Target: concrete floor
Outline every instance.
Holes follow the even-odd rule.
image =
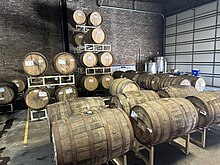
[[[27,110],[19,110],[14,113],[2,114],[0,116],[0,165],[54,165],[54,155],[53,146],[50,141],[48,125],[47,121],[29,122],[28,144],[26,145],[23,144],[26,119],[27,115]],[[190,143],[190,154],[187,156],[182,153],[179,149],[166,143],[155,146],[155,165],[201,165],[205,164],[212,165],[218,165],[220,156],[220,126],[214,126],[207,134],[207,146],[204,150]],[[135,157],[132,151],[128,153],[128,165],[141,165],[145,163],[143,161]],[[148,157],[148,152],[146,151],[141,152]],[[23,106],[18,106],[17,109],[23,109]]]

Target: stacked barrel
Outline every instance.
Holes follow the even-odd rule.
[[[28,107],[35,110],[43,109],[49,102],[51,97],[55,97],[58,101],[77,97],[77,92],[76,88],[74,84],[61,86],[63,85],[61,85],[57,86],[56,84],[60,84],[60,79],[56,78],[56,74],[55,76],[49,75],[53,77],[52,78],[48,79],[44,79],[41,77],[48,77],[44,75],[48,68],[48,62],[45,56],[42,54],[38,52],[32,52],[27,54],[26,54],[24,58],[22,63],[24,71],[30,76],[35,78],[35,81],[29,83],[33,84],[37,87],[32,87],[27,89],[24,95],[25,102]],[[76,61],[75,57],[71,54],[66,52],[62,52],[54,56],[51,66],[52,64],[54,68],[54,69],[58,74],[57,73],[58,78],[61,75],[69,75],[73,74],[76,68]],[[18,87],[23,87],[24,85],[20,83]],[[18,80],[14,80],[18,85]],[[47,87],[47,84],[53,84],[55,85],[48,85]],[[38,85],[40,84],[45,84],[43,85]]]
[[[103,23],[103,19],[99,12],[95,11],[87,15],[81,10],[77,10],[72,13],[70,20],[71,25],[75,28],[75,27],[80,25],[85,27],[88,29],[84,30],[82,29],[79,31],[75,31],[72,37],[72,42],[74,47],[76,47],[78,51],[77,54],[78,67],[82,70],[84,71],[91,68],[93,69],[97,69],[97,67],[106,68],[104,67],[109,67],[112,65],[113,61],[113,56],[111,52],[105,51],[103,52],[91,50],[81,51],[84,48],[85,44],[90,44],[99,45],[103,44],[106,38],[106,35],[103,29],[99,26]],[[99,74],[95,72],[91,74],[87,74],[83,72],[83,74],[80,70],[79,73],[76,77],[77,86],[84,91],[92,92],[99,88],[102,89],[109,89],[110,85],[110,84],[113,80],[113,78],[110,74],[100,73]]]

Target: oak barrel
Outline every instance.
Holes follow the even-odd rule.
[[[81,32],[75,32],[73,36],[72,37],[72,42],[75,47],[82,47],[84,45],[84,41],[85,33]]]
[[[111,160],[116,157],[120,156],[128,152],[133,145],[134,139],[133,130],[130,122],[128,117],[122,110],[118,109],[107,109],[102,111],[98,112],[79,114],[67,119],[63,120],[59,120],[52,123],[53,140],[57,164],[62,165],[66,164],[79,165],[93,165],[95,164],[100,165],[105,163]]]
[[[95,76],[91,76],[87,75],[88,76],[84,76],[80,77],[80,79],[79,86],[87,91],[93,91],[97,89],[98,87],[98,81],[96,77]]]
[[[196,127],[198,123],[198,114],[196,109],[193,104],[189,101],[183,98],[165,98],[157,100],[147,102],[138,105],[133,108],[131,114],[130,118],[134,129],[135,136],[140,143],[145,144],[150,144],[152,145],[170,141],[178,137],[180,137],[188,133]]]
[[[62,52],[58,54],[54,57],[53,62],[53,66],[56,71],[61,74],[72,74],[76,68],[76,61],[75,57],[71,54],[66,52]]]
[[[98,56],[98,62],[99,66],[101,66],[108,67],[112,65],[113,61],[113,55],[109,52],[101,52],[103,53],[99,53]]]
[[[91,52],[84,52],[80,54],[79,53],[77,60],[80,66],[89,67],[87,68],[92,67],[93,67],[97,64],[98,60],[97,56],[93,53]]]
[[[140,86],[139,88],[138,84],[131,80],[124,78],[118,78],[120,79],[115,79],[110,85],[110,89],[109,89],[111,94],[114,95],[123,93],[129,91],[136,91],[140,89]]]
[[[195,107],[197,108],[199,116],[199,127],[203,128],[204,127],[208,127],[214,124],[219,124],[220,122],[220,91],[207,91],[205,92],[201,92],[196,94],[192,96],[187,97],[188,100],[192,102]]]
[[[78,97],[78,93],[76,87],[73,85],[65,85],[63,86],[62,86],[57,89],[56,88],[55,95],[57,101],[62,101],[76,98]]]
[[[204,90],[206,86],[206,83],[204,79],[202,77],[198,77],[187,75],[182,75],[184,76],[180,76],[186,78],[189,80],[190,80],[192,86],[194,86],[198,91],[199,92],[205,91]]]
[[[99,86],[102,88],[107,89],[111,88],[110,87],[110,85],[114,79],[111,75],[102,75],[98,77]]]
[[[18,88],[18,91],[19,93],[24,91],[26,88],[26,81],[24,81],[21,79],[13,79],[11,82],[15,84]]]
[[[86,111],[95,111],[95,110],[99,111],[104,109],[105,107],[105,105],[104,100],[100,97],[80,97],[78,98],[66,100],[52,104],[48,105],[47,106],[48,118],[49,116],[50,122],[51,122],[62,119],[71,117],[72,116],[76,114],[88,112]]]
[[[98,26],[101,25],[103,20],[101,14],[99,12],[95,11],[91,13],[88,15],[87,21],[88,25],[94,26]]]
[[[36,87],[38,88],[31,88],[26,91],[24,96],[26,105],[30,108],[33,109],[38,110],[44,108],[49,102],[50,98],[50,94],[46,88],[40,88]]]
[[[10,82],[0,82],[0,105],[4,105],[12,103],[16,98],[17,96],[18,88],[14,83]]]
[[[171,75],[169,76],[163,76],[160,80],[160,88],[166,87],[174,85],[191,85],[191,83],[188,79],[180,77],[176,77],[176,76]]]
[[[140,76],[137,78],[137,82],[140,87],[143,88],[143,85],[142,87],[141,83],[146,76],[151,75],[152,75],[152,73],[146,72],[142,72],[141,74],[140,72]]]
[[[135,72],[127,71],[123,74],[123,76],[122,77],[132,80],[132,81],[137,82],[137,80],[140,75],[138,72],[134,71]]]
[[[177,86],[173,86],[165,87],[157,91],[157,92],[161,98],[184,98],[188,96],[191,96],[199,92],[192,86],[186,85],[187,86],[183,85],[175,85]]]
[[[100,28],[94,28],[96,29],[92,29],[87,32],[84,38],[85,43],[92,44],[101,44],[105,41],[106,37],[105,32]]]
[[[70,19],[70,23],[74,26],[77,25],[81,25],[85,23],[86,21],[86,13],[85,15],[84,11],[78,9],[78,10],[73,11],[72,15]]]
[[[40,53],[36,52],[33,52],[26,54],[23,60],[22,65],[25,72],[29,75],[34,76],[38,76],[46,72],[47,68],[48,68],[48,64],[46,59],[44,55]]]
[[[113,74],[114,79],[121,78],[124,76],[122,75],[126,72],[120,71],[114,71]]]
[[[117,105],[115,106],[122,109],[128,114],[126,115],[130,115],[130,112],[131,110],[135,105],[149,101],[160,99],[159,95],[155,92],[151,90],[137,90],[139,91],[134,91],[124,92],[123,94],[119,94],[115,95],[110,98],[110,103]]]
[[[141,76],[138,81],[139,84],[142,88],[150,90],[155,90],[155,91],[159,89],[160,78],[154,75],[150,74],[144,74],[146,75],[141,75]]]

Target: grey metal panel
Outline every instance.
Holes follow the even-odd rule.
[[[215,29],[210,29],[212,30],[209,30],[198,32],[195,33],[195,40],[204,39],[210,38],[214,38],[215,36]]]
[[[217,37],[220,37],[220,28],[217,28]],[[220,17],[219,16],[219,18],[220,18]],[[220,24],[220,21],[219,22]]]
[[[185,63],[186,62],[187,63],[191,62],[192,56],[193,55],[177,55],[176,58],[176,62],[180,62]]]
[[[220,41],[216,41],[216,49],[220,49]]]
[[[213,62],[213,56],[215,55],[211,54],[200,54],[198,55],[194,55],[194,62]]]
[[[196,65],[196,67],[195,65],[193,69],[200,69],[200,72],[203,73],[207,73],[212,74],[213,68],[213,66],[206,66],[200,65]]]
[[[209,50],[213,50],[214,48],[214,42],[208,42],[204,43],[196,43],[194,49],[195,47],[195,51],[200,51]]]
[[[193,23],[191,22],[192,23],[188,23],[180,25],[177,26],[177,32],[179,32],[191,30],[193,29]]]
[[[169,27],[171,28],[166,28],[166,35],[171,34],[177,33],[176,32],[176,27]]]
[[[176,21],[176,15],[172,15],[174,16],[167,17],[166,20],[166,25],[174,24]]]
[[[193,35],[191,32],[190,34],[178,35],[177,38],[177,42],[191,41],[193,40]]]
[[[215,62],[220,62],[220,53],[216,53],[215,58]]]
[[[207,77],[203,76],[202,77],[205,81],[207,86],[208,85],[212,85],[212,77]]]
[[[175,65],[172,65],[168,64],[168,71],[170,71],[170,70],[175,68]]]
[[[189,44],[185,45],[181,45],[177,46],[177,47],[176,51],[179,52],[192,51],[192,44]]]
[[[220,74],[220,66],[215,66],[215,73],[213,74]]]
[[[216,10],[216,8],[217,2],[212,2],[214,3],[210,3],[202,6],[195,9],[195,14],[197,15],[201,15],[205,13],[206,12],[210,12],[214,10]]]
[[[213,17],[208,18],[196,21],[195,23],[195,27],[196,29],[210,26],[215,25],[216,19],[217,18],[213,16]]]
[[[192,11],[194,10],[187,10],[187,11],[180,13],[177,15],[177,20],[187,20],[193,17],[194,12]]]
[[[214,78],[214,86],[220,86],[220,78]]]
[[[168,62],[175,62],[175,56],[165,56],[165,58],[166,58]]]
[[[176,68],[183,72],[191,72],[191,65],[176,65]]]
[[[166,44],[175,43],[175,37],[166,37]]]
[[[170,53],[175,52],[175,46],[170,46],[172,47],[166,47],[165,51],[166,53]]]

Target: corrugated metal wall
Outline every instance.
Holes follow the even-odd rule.
[[[201,70],[201,74],[206,81],[208,85],[215,86],[220,86],[220,3],[217,1],[211,3],[174,15],[166,18],[166,40],[165,55],[168,60],[168,69],[177,68],[181,71],[186,72],[191,72],[191,70],[197,68]]]

